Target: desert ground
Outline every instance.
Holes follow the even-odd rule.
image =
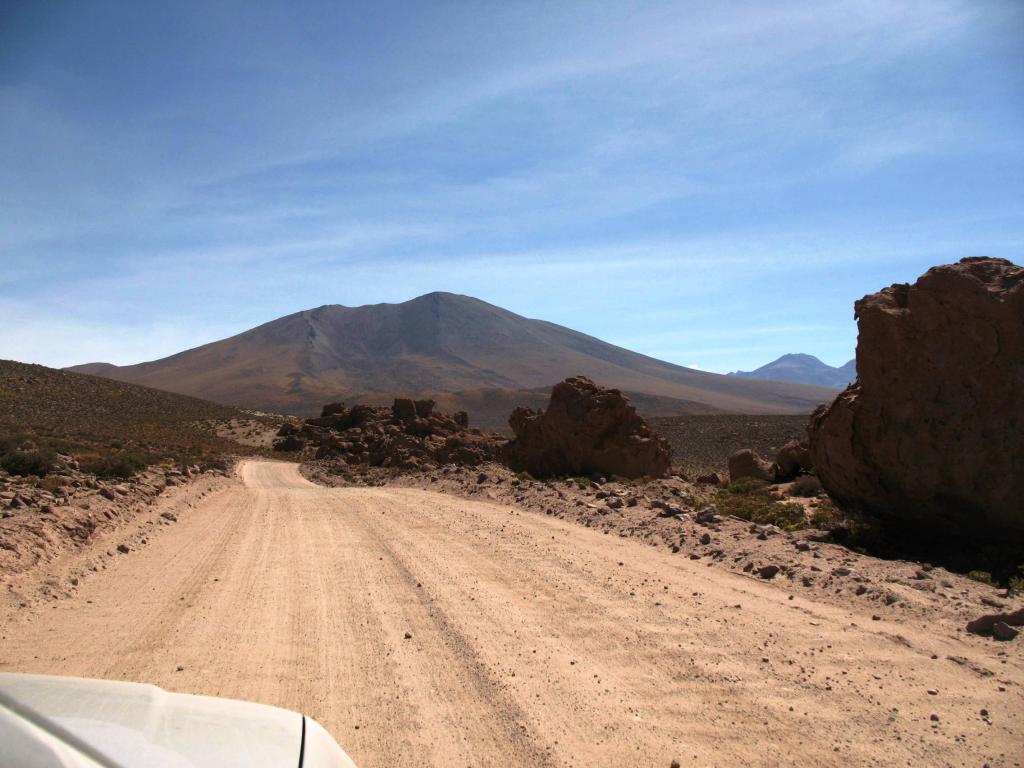
[[[0,670],[140,680],[173,690],[254,700],[302,711],[321,721],[360,766],[463,765],[753,765],[1019,765],[1024,754],[1024,670],[1018,645],[965,634],[959,616],[918,610],[880,612],[875,603],[823,598],[823,592],[733,571],[625,536],[615,536],[503,501],[477,500],[415,488],[325,488],[303,479],[294,463],[247,459],[228,477],[207,476],[167,491],[128,525],[110,530],[39,568],[7,577],[0,603]]]

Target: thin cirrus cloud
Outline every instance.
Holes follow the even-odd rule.
[[[768,3],[646,4],[640,9],[593,4],[409,6],[312,3],[243,5],[83,3],[61,8],[23,5],[0,27],[0,211],[0,307],[17,315],[17,331],[0,338],[0,354],[62,365],[98,358],[123,363],[165,355],[312,305],[400,301],[435,289],[466,293],[660,356],[714,370],[751,369],[784,352],[809,352],[837,362],[853,356],[852,300],[893,281],[911,279],[932,264],[982,252],[1014,257],[1021,246],[1024,146],[1014,127],[1024,116],[1024,75],[1019,70],[1021,9],[1013,3],[834,1],[809,5]]]

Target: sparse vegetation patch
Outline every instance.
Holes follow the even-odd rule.
[[[55,466],[55,454],[49,450],[25,450],[17,449],[5,453],[0,460],[0,468],[13,475],[25,476],[32,475],[39,477],[45,477]]]
[[[760,524],[771,524],[788,531],[806,527],[808,522],[803,508],[800,504],[781,502],[772,495],[770,484],[755,480],[744,480],[731,485],[726,489],[718,491],[715,498],[716,506],[721,514],[734,516]]]

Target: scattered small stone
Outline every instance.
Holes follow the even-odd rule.
[[[701,523],[706,523],[713,522],[718,518],[717,509],[713,504],[699,511],[696,516],[696,522]]]
[[[413,637],[411,632],[406,631],[404,634],[404,639],[408,640],[413,638],[411,637]]]
[[[700,544],[705,545],[709,545],[711,542],[711,537],[709,533],[704,533],[699,540]]]
[[[772,579],[781,569],[778,565],[770,564],[762,567],[758,569],[759,576],[763,579]]]
[[[130,552],[130,547],[122,543],[117,546],[117,551],[125,554]]]

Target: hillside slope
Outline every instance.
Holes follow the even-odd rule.
[[[215,425],[249,418],[234,408],[172,393],[83,374],[0,359],[0,437],[5,439],[5,449],[24,442],[49,446],[78,455],[92,455],[123,449],[144,451],[156,457],[166,455],[180,458],[241,452],[236,442],[216,436]]]
[[[292,314],[235,336],[151,362],[121,367],[88,364],[87,369],[100,375],[229,404],[303,414],[315,411],[322,403],[343,397],[386,396],[398,393],[454,393],[484,390],[524,390],[548,387],[567,376],[581,374],[631,393],[683,401],[680,411],[727,411],[753,413],[809,412],[816,404],[831,399],[835,393],[823,388],[755,381],[692,370],[642,355],[549,322],[528,319],[474,298],[446,293],[431,293],[401,304],[380,304],[350,308],[334,304]]]

